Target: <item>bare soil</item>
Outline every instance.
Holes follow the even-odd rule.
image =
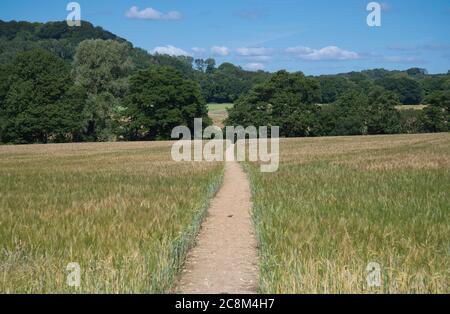
[[[258,286],[258,265],[257,242],[251,218],[251,195],[249,183],[245,173],[237,162],[227,162],[225,171],[224,182],[216,197],[212,200],[207,217],[203,224],[195,246],[188,255],[178,286],[177,291],[181,293],[217,294],[226,293],[230,294],[247,293],[256,293]]]

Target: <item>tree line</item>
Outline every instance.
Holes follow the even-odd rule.
[[[202,117],[206,127],[209,123],[206,102],[235,103],[227,123],[245,125],[281,125],[282,136],[307,136],[439,132],[448,130],[450,75],[429,75],[425,70],[416,68],[405,71],[389,71],[380,69],[334,75],[307,77],[301,73],[248,71],[227,62],[217,66],[214,59],[196,59],[186,56],[175,57],[166,55],[150,54],[119,37],[87,22],[82,22],[82,27],[68,27],[65,22],[37,23],[0,21],[0,143],[36,143],[125,140],[152,140],[169,139],[172,128],[179,125],[191,126],[195,117]],[[425,110],[396,110],[399,104],[429,104]]]
[[[399,95],[398,90],[385,87],[390,85],[390,80],[381,84],[377,79],[373,82],[364,79],[363,73],[359,73],[357,83],[344,76],[338,76],[335,86],[342,85],[330,103],[320,104],[323,99],[324,91],[321,78],[307,77],[302,72],[292,73],[280,71],[273,75],[265,82],[256,86],[248,93],[242,96],[235,104],[234,108],[230,110],[226,125],[275,125],[280,126],[280,135],[287,137],[322,136],[363,135],[434,132],[447,132],[449,128],[450,106],[450,88],[445,87],[450,81],[450,75],[446,76],[443,88],[429,93],[422,101],[428,105],[424,110],[411,109],[405,110],[397,109],[404,103]],[[413,94],[404,92],[405,100]],[[331,83],[328,76],[326,84]],[[346,88],[346,84],[353,87]]]
[[[145,70],[135,70],[129,54],[129,48],[127,44],[111,40],[85,40],[77,47],[72,66],[67,65],[61,58],[49,52],[39,49],[18,53],[11,63],[1,66],[0,109],[0,138],[3,143],[33,143],[124,140],[146,140],[169,139],[172,127],[179,125],[191,125],[196,117],[202,117],[208,124],[207,108],[197,83],[184,78],[181,73],[170,67],[160,67],[152,66]]]

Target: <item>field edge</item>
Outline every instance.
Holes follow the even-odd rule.
[[[225,167],[223,166],[220,174],[211,185],[208,192],[203,205],[198,211],[193,219],[193,223],[182,233],[178,239],[174,241],[172,248],[173,255],[172,264],[168,271],[173,274],[170,281],[170,287],[166,290],[171,293],[176,293],[176,288],[181,276],[181,272],[186,261],[187,256],[189,252],[194,246],[202,224],[207,216],[209,207],[212,200],[215,197],[223,183],[225,170]]]

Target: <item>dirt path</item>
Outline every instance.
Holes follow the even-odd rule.
[[[209,294],[228,293],[256,293],[258,285],[258,267],[257,244],[251,219],[251,194],[248,180],[240,165],[236,162],[226,162],[224,182],[216,197],[212,200],[207,217],[198,236],[196,245],[189,254],[179,283],[177,291],[181,293],[205,293]]]

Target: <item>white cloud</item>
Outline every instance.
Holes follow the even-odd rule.
[[[297,47],[291,47],[286,49],[286,52],[294,55],[299,58],[304,60],[315,61],[335,61],[354,60],[360,58],[359,54],[351,51],[347,51],[335,46],[329,46],[319,49],[314,49],[307,47],[299,46]]]
[[[245,69],[252,71],[264,70],[265,68],[265,66],[261,63],[249,63],[244,66]]]
[[[229,49],[227,47],[221,46],[214,46],[211,48],[211,52],[215,55],[222,56],[228,56],[230,53]]]
[[[260,47],[256,47],[258,48],[240,48],[236,49],[236,50],[240,56],[268,56],[272,54],[272,49],[268,48]]]
[[[261,55],[263,56],[249,56],[247,57],[243,56],[242,58],[249,60],[255,61],[258,62],[266,62],[271,60],[272,58],[271,56],[267,56]]]
[[[236,51],[239,57],[248,61],[254,63],[268,62],[272,58],[271,56],[273,52],[273,49],[261,47],[248,48],[246,47],[244,48],[237,48]]]
[[[193,47],[191,50],[196,53],[205,53],[206,51],[206,49],[198,47]]]
[[[166,45],[168,46],[162,46],[154,48],[151,52],[153,54],[164,54],[172,56],[190,56],[190,54],[182,49],[171,45]]]
[[[177,11],[171,11],[166,14],[163,13],[156,10],[152,8],[146,8],[141,10],[136,6],[132,6],[124,15],[128,18],[138,19],[155,20],[176,20],[181,19],[181,13]]]

